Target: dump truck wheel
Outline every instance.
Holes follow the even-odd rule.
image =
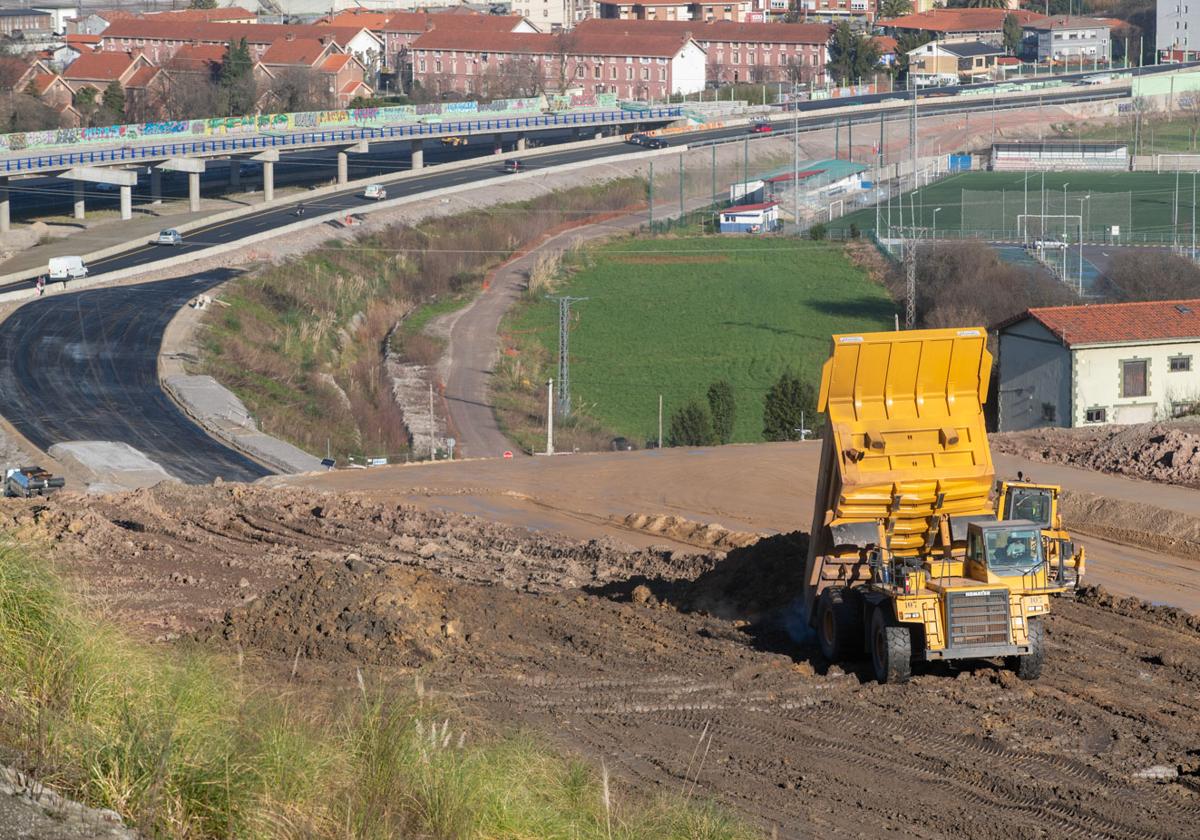
[[[1044,651],[1045,629],[1041,619],[1034,619],[1028,621],[1028,636],[1031,649],[1029,654],[1018,656],[1006,657],[1006,664],[1021,680],[1037,680],[1040,676],[1044,661]]]
[[[857,597],[839,588],[829,588],[822,592],[817,605],[817,632],[821,650],[824,657],[832,662],[838,662],[852,657],[859,651],[862,632],[860,613]]]
[[[870,636],[871,656],[875,677],[880,683],[903,683],[910,678],[912,669],[913,639],[911,628],[895,621],[887,606],[878,606],[873,613]]]

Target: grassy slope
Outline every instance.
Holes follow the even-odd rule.
[[[574,401],[606,425],[640,443],[656,435],[658,394],[663,393],[666,416],[692,398],[702,398],[712,381],[725,378],[734,386],[738,408],[734,439],[741,442],[761,440],[762,403],[766,390],[788,366],[815,382],[832,333],[890,328],[893,306],[882,289],[851,265],[836,246],[785,239],[689,237],[623,240],[591,253],[592,265],[577,272],[558,292],[590,298],[574,306],[577,314],[571,336],[571,372]],[[536,302],[518,312],[510,324],[516,338],[533,337],[546,348],[557,347],[557,309],[554,303]]]
[[[1078,198],[1085,193],[1131,192],[1131,231],[1137,233],[1161,233],[1171,231],[1176,179],[1175,173],[1055,172],[1045,174],[1045,187],[1052,210],[1061,212],[1063,184],[1068,184],[1070,214],[1079,214]],[[933,226],[933,209],[941,207],[936,220],[939,231],[958,231],[961,227],[962,191],[994,191],[996,203],[1007,202],[1011,208],[1025,202],[1025,174],[1020,172],[973,172],[952,176],[920,190],[910,200],[908,192],[904,197],[903,224],[910,224],[910,206],[915,206],[918,225]],[[1186,231],[1190,236],[1192,181],[1190,174],[1184,173],[1179,180],[1179,228],[1182,236]],[[847,230],[853,222],[863,231],[875,228],[875,209],[871,208],[846,215],[833,221],[829,228]],[[1040,200],[1041,175],[1034,173],[1028,179],[1028,201],[1031,214],[1035,212]],[[901,224],[898,207],[893,206],[893,223]]]
[[[753,834],[707,804],[675,799],[635,800],[609,792],[594,768],[556,755],[527,736],[490,740],[402,689],[353,687],[336,702],[323,703],[308,689],[271,683],[269,674],[184,647],[162,650],[135,643],[88,617],[32,554],[0,546],[0,743],[41,779],[93,805],[114,808],[149,837],[227,838],[292,837],[367,838],[426,837],[446,840],[493,838],[748,840]]]

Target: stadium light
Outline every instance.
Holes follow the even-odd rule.
[[[931,238],[934,243],[936,243],[936,219],[937,213],[941,211],[944,208],[939,207],[934,209],[933,213],[932,222],[932,236]]]

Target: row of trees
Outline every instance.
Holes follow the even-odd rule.
[[[728,381],[720,380],[709,386],[704,401],[696,399],[690,401],[673,413],[666,442],[668,446],[704,446],[731,443],[737,411],[734,389]],[[763,439],[770,441],[799,440],[805,423],[811,428],[816,426],[816,394],[812,385],[787,369],[766,393],[763,410]]]

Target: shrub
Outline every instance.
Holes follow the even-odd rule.
[[[763,437],[769,441],[799,440],[801,436],[798,431],[805,422],[812,428],[816,419],[816,397],[813,387],[789,370],[784,372],[768,391],[765,399]]]
[[[827,238],[828,229],[826,223],[818,223],[811,226],[808,232],[810,239],[817,241],[823,240]]]
[[[849,227],[849,234],[850,238],[855,239],[859,239],[861,232],[856,223],[852,223]]]
[[[717,442],[724,444],[729,443],[732,439],[736,410],[735,398],[732,386],[728,381],[720,380],[710,385],[707,394],[708,403],[711,414],[713,433]]]
[[[708,409],[700,401],[692,400],[674,413],[671,418],[668,437],[669,446],[705,446],[714,444],[714,436],[712,420]]]

